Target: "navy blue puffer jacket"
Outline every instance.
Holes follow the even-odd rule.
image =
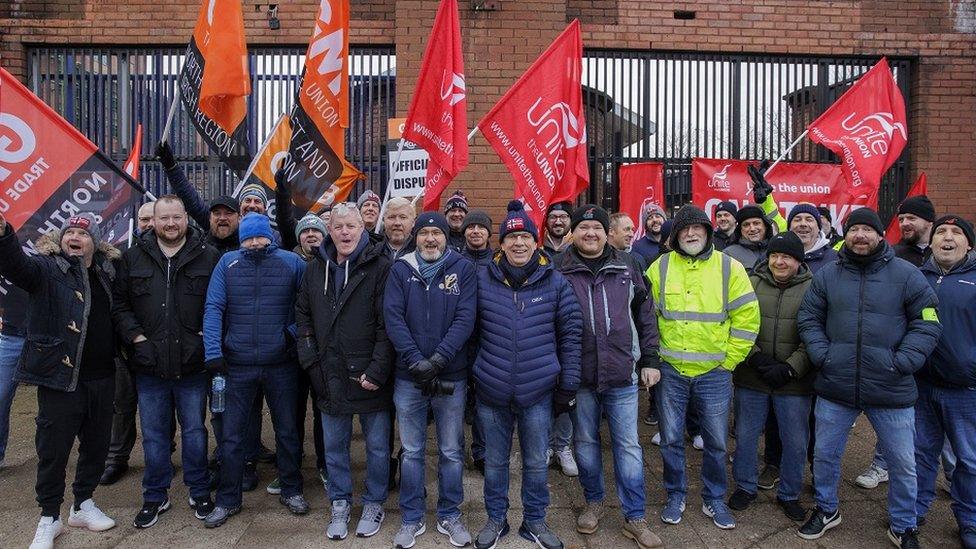
[[[811,361],[819,370],[814,386],[818,396],[854,408],[874,407],[899,408],[913,406],[917,398],[917,390],[913,374],[922,367],[940,337],[941,327],[934,315],[938,299],[923,275],[915,266],[896,257],[891,247],[882,240],[883,250],[873,261],[862,267],[851,261],[851,252],[845,249],[836,261],[826,265],[815,275],[798,313],[798,327]]]
[[[540,265],[517,292],[508,284],[498,264],[503,252],[498,252],[487,268],[478,269],[478,319],[480,330],[480,345],[473,372],[479,402],[494,406],[514,405],[527,408],[552,395],[557,388],[574,392],[579,389],[582,327],[582,314],[576,297],[567,280],[553,268],[549,260],[541,256]]]
[[[946,273],[930,257],[922,267],[922,272],[940,298],[938,310],[939,319],[943,326],[943,334],[924,368],[917,373],[919,378],[944,387],[976,389],[976,312],[976,252],[969,251],[964,261]]]

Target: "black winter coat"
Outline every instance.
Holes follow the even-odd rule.
[[[24,253],[13,230],[8,225],[5,234],[0,237],[0,274],[29,294],[26,329],[28,334],[18,364],[17,381],[62,391],[72,392],[76,389],[80,368],[88,327],[88,316],[92,298],[88,270],[78,259],[62,253],[57,232],[40,237],[35,246],[40,255],[30,257]],[[93,262],[102,285],[111,303],[111,290],[116,271],[116,260],[121,256],[117,249],[103,241],[96,252]]]
[[[160,249],[154,231],[146,231],[122,257],[114,285],[113,308],[112,313],[117,332],[128,351],[128,365],[135,372],[167,379],[175,379],[203,371],[204,353],[202,334],[203,313],[210,276],[220,256],[220,252],[205,242],[206,238],[200,230],[190,227],[183,248],[172,258],[167,259]],[[145,336],[149,341],[133,345],[132,340],[139,335]]]
[[[316,397],[317,408],[328,414],[354,414],[390,410],[392,406],[393,378],[395,351],[386,333],[383,311],[385,288],[391,261],[384,253],[385,245],[369,241],[348,270],[348,280],[337,299],[328,275],[330,262],[324,250],[334,248],[328,235],[308,264],[296,302],[296,317],[299,359],[302,368],[308,372]],[[363,389],[357,379],[363,374],[380,388],[374,392]]]

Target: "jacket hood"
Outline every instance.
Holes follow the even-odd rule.
[[[371,240],[365,231],[352,255],[355,264],[359,264],[369,260],[381,254],[385,243],[378,243]],[[312,259],[316,259],[321,260],[326,263],[335,263],[336,247],[330,235],[325,235],[325,237],[320,245],[312,252]]]
[[[744,247],[751,249],[764,249],[775,232],[772,224],[768,218],[764,215],[761,218],[766,229],[765,237],[760,242],[753,242],[749,240],[742,235],[742,225],[738,223],[730,239],[730,242],[741,245]]]
[[[567,252],[560,255],[553,261],[554,266],[562,272],[571,272],[579,270],[590,270],[584,263],[575,248],[571,247]],[[608,244],[606,246],[610,248],[610,254],[603,268],[609,266],[623,268],[627,268],[627,263],[623,256],[624,252],[617,250]]]
[[[775,280],[769,267],[768,259],[764,259],[757,264],[753,269],[752,276],[755,276],[774,286],[780,286],[780,283]],[[809,268],[805,263],[801,263],[797,274],[787,283],[785,287],[790,287],[801,284],[807,280],[812,279],[813,276]]]
[[[970,250],[965,257],[961,264],[955,266],[948,272],[955,274],[976,270],[976,250]],[[934,258],[930,256],[920,269],[924,272],[929,272],[939,276],[949,273],[944,273],[939,265],[935,262]]]
[[[830,240],[820,233],[820,237],[811,249],[805,252],[805,259],[818,259],[822,257],[830,246]]]
[[[59,231],[53,231],[44,234],[35,241],[35,247],[40,255],[53,256],[61,254],[60,237]],[[104,240],[100,242],[96,252],[96,256],[100,253],[110,260],[116,260],[121,258],[121,251]]]

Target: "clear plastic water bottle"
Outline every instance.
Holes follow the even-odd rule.
[[[212,413],[222,413],[225,409],[225,394],[226,380],[224,375],[219,374],[214,376],[212,380],[210,408]]]

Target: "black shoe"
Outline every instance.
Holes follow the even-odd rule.
[[[246,462],[242,478],[242,491],[247,492],[255,490],[258,484],[258,476],[256,470],[256,464],[252,462]]]
[[[777,502],[783,511],[787,518],[795,522],[801,522],[805,520],[807,511],[799,502],[798,500],[784,500],[777,498]]]
[[[159,516],[170,508],[170,502],[168,499],[163,502],[145,502],[142,508],[135,518],[133,522],[134,527],[141,529],[149,528],[155,524],[158,520]]]
[[[926,518],[923,514],[922,516],[917,516],[916,521],[916,523],[917,527],[921,527],[925,525],[926,523]]]
[[[824,513],[818,506],[804,525],[798,530],[798,534],[801,538],[809,540],[818,539],[823,536],[826,531],[840,524],[842,519],[838,509],[831,514]]]
[[[124,463],[114,463],[106,466],[99,482],[100,485],[111,485],[116,483],[125,475],[129,468],[128,464],[123,462]]]
[[[208,489],[211,491],[215,491],[219,485],[220,479],[220,473],[219,464],[213,467],[208,468]]]
[[[258,456],[256,459],[257,462],[270,464],[276,462],[276,454],[275,450],[270,449],[266,447],[262,444],[260,444],[258,452]]]
[[[756,494],[751,494],[742,489],[736,489],[730,498],[729,497],[728,505],[731,509],[739,511],[745,510],[755,500],[757,496]]]
[[[402,449],[398,453],[397,457],[391,457],[390,460],[389,470],[388,489],[391,490],[395,490],[398,484],[397,476],[400,463],[400,457],[402,454]]]
[[[659,421],[656,410],[652,406],[648,411],[647,415],[642,420],[644,424],[653,426],[654,425],[658,425]]]
[[[214,510],[214,504],[210,496],[208,495],[198,499],[189,498],[189,504],[194,513],[196,519],[203,520]]]
[[[485,461],[482,457],[481,459],[473,459],[472,464],[474,469],[480,473],[483,477],[485,474]]]
[[[887,533],[890,540],[895,546],[904,549],[917,549],[921,547],[918,540],[918,532],[917,528],[911,528],[907,529],[901,534],[894,532],[890,527]]]

